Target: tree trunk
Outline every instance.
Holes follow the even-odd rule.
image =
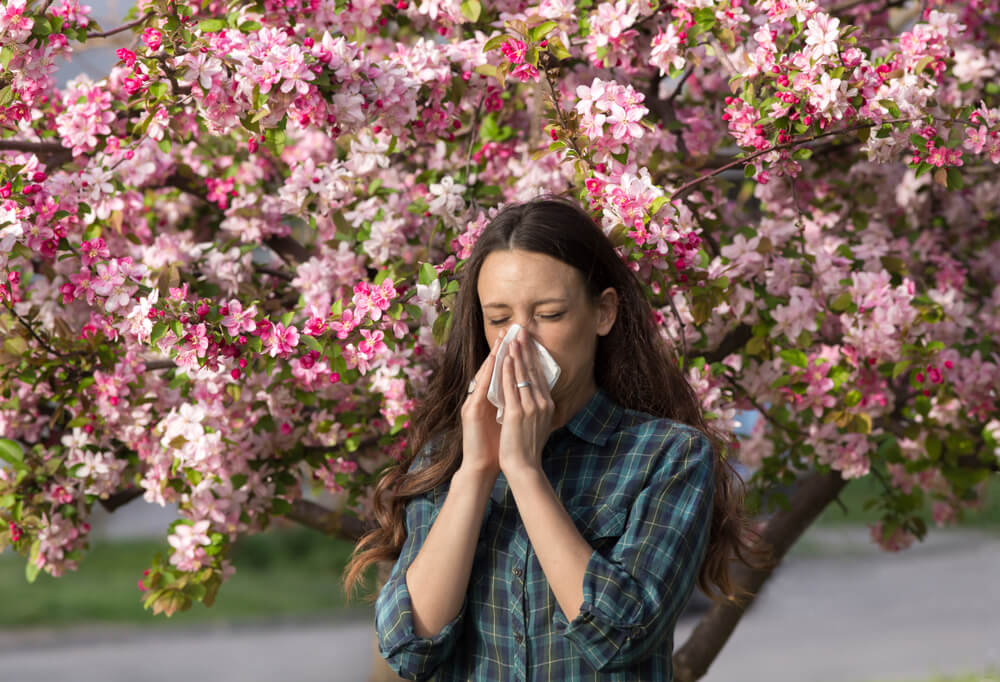
[[[673,660],[675,682],[693,682],[703,677],[765,582],[793,544],[812,523],[824,508],[838,496],[847,483],[836,470],[825,474],[812,474],[801,479],[791,497],[789,508],[777,513],[768,521],[761,534],[761,543],[770,549],[775,563],[767,570],[752,570],[741,563],[734,562],[731,567],[733,582],[736,587],[744,589],[751,595],[743,605],[716,604],[704,615],[683,646],[674,653]]]

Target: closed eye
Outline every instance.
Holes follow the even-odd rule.
[[[562,312],[557,313],[541,314],[537,316],[546,320],[556,320],[562,317],[566,313]],[[510,318],[506,317],[505,318],[489,319],[488,323],[493,326],[497,326],[502,325],[508,322]]]

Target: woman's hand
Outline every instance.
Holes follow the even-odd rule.
[[[500,340],[498,336],[490,353],[477,372],[474,380],[475,384],[474,390],[468,394],[461,409],[462,431],[462,461],[459,470],[464,470],[479,476],[484,476],[494,480],[499,472],[498,458],[500,435],[500,426],[496,420],[496,407],[486,398]]]
[[[548,384],[539,365],[538,354],[528,333],[522,329],[508,347],[508,351],[501,369],[504,393],[504,421],[500,431],[499,454],[499,465],[509,479],[514,474],[532,470],[541,472],[541,453],[550,433],[554,409],[554,404]]]

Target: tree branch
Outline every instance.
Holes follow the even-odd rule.
[[[113,512],[117,509],[142,496],[146,492],[142,489],[133,487],[121,491],[115,492],[106,499],[100,499],[99,502],[104,509],[109,512]]]
[[[297,264],[305,261],[309,259],[311,255],[310,251],[295,239],[285,236],[283,237],[273,236],[265,240],[264,244],[273,250],[287,262],[291,261],[292,264]]]
[[[154,15],[154,11],[149,11],[138,19],[107,31],[101,32],[88,33],[86,38],[91,39],[105,38],[130,29],[146,21]]]
[[[776,513],[766,525],[761,534],[761,545],[770,549],[775,565],[763,570],[753,570],[738,562],[731,565],[731,576],[736,589],[744,589],[753,596],[744,604],[718,603],[711,607],[692,632],[685,644],[676,651],[672,659],[676,682],[693,682],[703,677],[761,588],[785,554],[828,504],[836,498],[847,483],[837,470],[825,474],[813,473],[801,479],[792,495],[788,510]]]
[[[72,150],[64,147],[59,142],[35,142],[6,139],[8,140],[0,140],[0,151],[12,151],[32,153],[44,158],[45,164],[60,164],[73,158]]]
[[[311,501],[299,499],[293,502],[291,511],[287,513],[286,517],[308,527],[328,535],[352,541],[356,541],[369,528],[354,516],[331,510]]]
[[[168,360],[155,360],[145,363],[146,370],[152,371],[173,369],[177,367],[176,363],[172,360],[166,359]]]
[[[910,122],[915,119],[894,119],[883,121],[879,124],[868,122],[817,134],[795,140],[756,151],[746,156],[734,159],[682,185],[671,194],[670,200],[684,197],[698,185],[712,177],[732,168],[744,165],[748,162],[767,153],[800,146],[825,137],[853,132],[859,130],[889,124]]]
[[[70,152],[70,150],[64,147],[59,142],[35,142],[5,139],[0,141],[0,151],[20,151],[33,153],[48,154],[64,152]]]
[[[720,343],[718,347],[713,350],[707,352],[702,355],[708,363],[723,361],[729,355],[739,350],[749,341],[752,336],[752,328],[746,324],[741,324],[727,333]]]

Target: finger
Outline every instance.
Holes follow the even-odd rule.
[[[520,415],[522,405],[519,390],[516,386],[516,380],[514,368],[515,359],[513,354],[509,353],[504,357],[501,372],[501,376],[504,393],[504,406],[505,412],[509,413],[513,410]],[[508,422],[505,418],[504,423]]]
[[[526,366],[525,355],[529,352],[519,334],[516,349],[514,355],[514,369],[513,373],[516,380],[515,389],[523,406],[527,406],[535,400],[535,394],[536,388],[529,375]],[[521,384],[527,381],[530,382],[528,386],[517,387],[516,384]]]
[[[535,396],[543,396],[547,391],[548,386],[541,368],[541,362],[538,348],[534,340],[529,337],[525,341],[522,357],[525,367],[525,372],[526,380],[532,382],[532,388],[536,391]]]
[[[488,392],[489,380],[492,374],[496,356],[500,343],[501,339],[499,336],[495,341],[491,349],[489,354],[477,370],[471,383],[472,387],[471,391],[467,389],[467,395],[466,400],[485,400],[486,393]]]

